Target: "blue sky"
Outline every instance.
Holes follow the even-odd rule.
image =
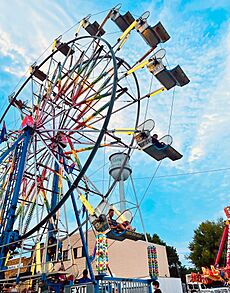
[[[170,67],[180,64],[191,80],[190,84],[183,88],[176,88],[170,132],[174,139],[174,146],[184,154],[183,159],[177,162],[163,161],[147,192],[146,189],[158,165],[156,161],[152,160],[143,153],[134,156],[131,162],[134,169],[133,175],[139,198],[146,194],[141,207],[144,219],[146,230],[151,233],[156,233],[169,244],[175,246],[180,254],[182,262],[187,263],[184,257],[188,252],[188,243],[192,240],[193,231],[201,221],[224,217],[223,208],[229,204],[230,166],[230,138],[229,134],[230,92],[230,8],[228,0],[190,1],[170,0],[172,1],[123,1],[122,12],[130,10],[136,17],[148,9],[151,13],[149,22],[153,25],[160,20],[172,37],[163,47],[167,49],[167,57]],[[7,102],[7,97],[29,66],[50,44],[52,40],[88,14],[97,13],[115,6],[118,2],[112,1],[75,1],[71,0],[53,1],[28,1],[10,0],[0,2],[1,17],[0,24],[0,95],[1,102],[0,112],[2,112]],[[172,91],[165,94],[159,95],[151,99],[147,117],[155,119],[156,124],[156,131],[161,135],[167,134],[172,101]],[[124,49],[124,56],[131,61],[141,48],[142,43],[135,43],[135,45]],[[140,81],[143,88],[147,86],[145,82],[146,78],[140,75]],[[68,34],[74,34],[74,30]]]

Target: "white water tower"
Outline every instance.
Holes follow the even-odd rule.
[[[109,173],[113,178],[119,182],[120,205],[120,211],[122,212],[126,210],[126,204],[124,188],[124,181],[126,181],[129,177],[132,172],[132,170],[129,164],[129,157],[127,154],[123,153],[114,153],[109,157],[110,163]]]

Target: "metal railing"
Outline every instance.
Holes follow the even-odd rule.
[[[96,282],[95,284],[91,283],[84,284],[71,286],[66,286],[65,289],[65,293],[152,293],[151,280],[136,279],[120,278],[116,278],[104,276],[97,276],[96,278]]]

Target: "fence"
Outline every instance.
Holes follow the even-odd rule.
[[[96,279],[96,284],[90,283],[72,286],[66,286],[65,289],[65,293],[152,293],[151,282],[151,280],[136,279],[116,278],[104,276],[98,276]]]

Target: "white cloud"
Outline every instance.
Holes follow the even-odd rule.
[[[196,147],[192,148],[190,156],[188,160],[189,162],[193,162],[195,160],[199,160],[204,154],[204,150],[203,150],[199,147]]]
[[[21,57],[25,56],[25,50],[24,48],[19,46],[14,42],[13,42],[8,33],[4,31],[0,31],[0,54],[6,57],[10,57],[13,61],[18,61],[17,58],[18,57],[20,56]]]
[[[204,106],[204,112],[202,116],[198,118],[200,122],[197,126],[197,130],[194,136],[194,140],[192,142],[193,147],[192,148],[196,151],[198,147],[200,154],[204,154],[208,152],[214,155],[216,150],[219,149],[220,145],[223,146],[222,153],[222,160],[218,162],[220,162],[227,159],[223,157],[227,155],[227,146],[230,145],[230,140],[227,135],[228,131],[229,118],[230,104],[229,100],[230,92],[229,76],[230,72],[229,68],[230,64],[230,58],[228,57],[222,62],[222,66],[220,71],[215,72],[216,77],[210,90],[206,94],[206,102]],[[230,52],[230,48],[229,43],[225,43],[223,39],[221,44],[223,52],[228,56],[229,56]],[[230,36],[230,26],[227,35],[227,40]],[[211,162],[207,161],[207,165],[211,166],[210,165]],[[191,153],[191,157],[193,157],[193,153]],[[192,158],[189,159],[192,161]]]
[[[23,76],[24,76],[26,69],[21,71],[12,67],[6,66],[4,67],[3,68],[4,71],[13,75],[14,75],[19,78]]]
[[[228,0],[224,0],[216,1],[214,0],[204,1],[195,0],[193,1],[188,2],[186,6],[185,7],[186,10],[191,11],[199,11],[207,9],[211,9],[212,10],[224,8],[229,10],[229,2]]]

